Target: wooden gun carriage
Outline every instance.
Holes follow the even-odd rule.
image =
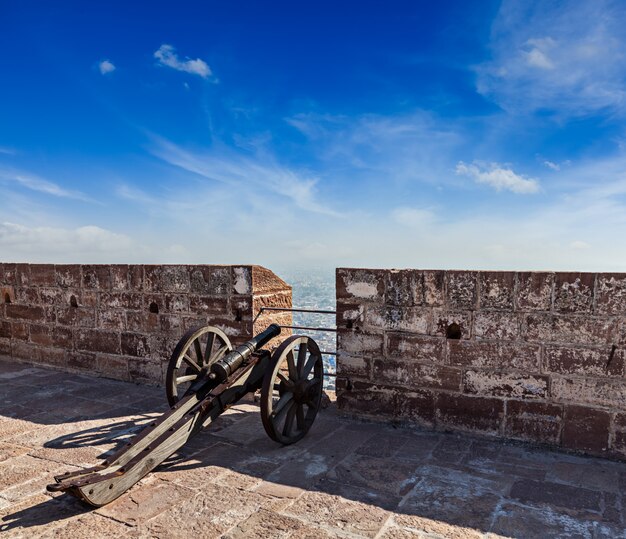
[[[324,371],[321,352],[314,340],[307,336],[295,335],[287,338],[272,353],[262,348],[281,333],[281,326],[272,324],[264,331],[237,348],[233,348],[226,334],[217,327],[202,326],[189,330],[175,347],[168,366],[166,380],[166,395],[171,408],[159,418],[152,422],[120,449],[97,466],[87,469],[55,476],[55,482],[46,488],[50,491],[67,491],[94,506],[101,506],[114,500],[179,449],[199,430],[210,425],[218,416],[248,393],[261,390],[260,408],[262,423],[269,437],[282,444],[291,444],[304,437],[312,425],[319,409],[322,397]]]

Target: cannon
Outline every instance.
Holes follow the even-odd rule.
[[[170,409],[148,425],[122,447],[97,466],[53,477],[56,482],[46,487],[51,492],[67,491],[93,506],[99,507],[113,501],[183,446],[199,430],[209,426],[218,416],[248,393],[260,391],[260,407],[262,423],[270,438],[284,445],[291,444],[301,439],[312,426],[321,403],[324,377],[322,355],[317,344],[310,337],[299,335],[289,336],[272,353],[262,348],[281,333],[281,327],[272,323],[267,329],[237,348],[233,348],[226,334],[217,327],[201,326],[189,330],[176,345],[169,362],[166,377],[166,392]]]

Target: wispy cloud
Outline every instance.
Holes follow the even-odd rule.
[[[60,197],[92,202],[90,198],[81,192],[72,190],[68,190],[52,182],[32,174],[9,169],[0,169],[0,181],[15,183],[25,188],[50,195]]]
[[[539,191],[539,184],[538,180],[518,174],[509,168],[504,167],[496,163],[492,163],[485,165],[478,163],[466,164],[461,161],[456,165],[456,174],[471,178],[478,183],[487,185],[494,188],[498,191],[505,190],[520,194],[531,194]]]
[[[623,82],[626,75],[626,35],[623,30],[623,22],[626,17],[626,3],[607,0],[567,0],[563,2],[523,1],[504,0],[493,25],[491,42],[492,60],[477,67],[477,87],[479,92],[513,113],[522,113],[544,109],[565,116],[587,115],[605,109],[622,113],[626,111],[626,89]]]
[[[83,259],[101,253],[109,256],[113,254],[127,254],[133,246],[132,240],[126,235],[117,233],[95,226],[85,226],[72,229],[49,227],[29,227],[9,222],[0,222],[0,247],[5,258],[28,256],[28,260],[38,259],[45,260],[51,256],[59,256],[68,260],[78,256]]]
[[[271,156],[263,155],[253,157],[235,152],[227,148],[209,149],[202,152],[193,152],[182,148],[162,138],[154,137],[155,145],[151,150],[153,154],[168,163],[206,179],[230,185],[243,190],[250,190],[252,194],[263,191],[289,199],[296,206],[307,211],[332,215],[337,215],[334,211],[318,200],[316,193],[317,179],[279,164]]]
[[[559,164],[553,162],[548,160],[544,160],[543,164],[548,168],[555,171],[560,171],[561,168]]]
[[[16,154],[16,150],[6,147],[1,147],[0,145],[0,154],[10,155],[14,155]]]
[[[106,59],[101,61],[100,61],[98,65],[99,70],[102,75],[106,75],[111,73],[115,71],[116,67],[110,60]]]
[[[212,75],[212,71],[206,62],[200,59],[191,59],[187,58],[183,60],[179,58],[174,47],[168,44],[162,44],[154,54],[154,56],[160,64],[171,68],[180,71],[200,76],[202,78],[207,79]]]

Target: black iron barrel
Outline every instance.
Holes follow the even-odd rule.
[[[281,328],[276,324],[271,324],[267,329],[235,349],[224,357],[212,364],[210,377],[221,382],[225,380],[250,357],[252,353],[259,349],[281,333]]]

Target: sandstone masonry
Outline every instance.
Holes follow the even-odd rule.
[[[262,306],[291,307],[291,287],[270,271],[260,266],[154,265],[67,265],[2,263],[0,267],[0,354],[33,363],[51,365],[64,369],[89,371],[111,378],[139,382],[162,383],[169,356],[185,331],[196,325],[214,325],[225,331],[234,345],[240,344],[273,322],[290,325],[291,314],[265,313],[253,324],[254,318]]]
[[[445,430],[469,430],[496,436],[543,443],[593,454],[626,459],[626,274],[388,270],[352,269],[341,268],[336,271],[338,347],[337,395],[339,408],[356,414],[408,421]]]

